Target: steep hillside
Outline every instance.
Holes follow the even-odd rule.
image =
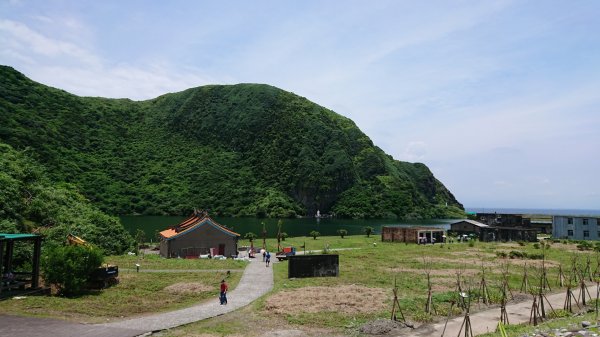
[[[133,247],[133,240],[122,226],[117,218],[106,215],[88,202],[73,186],[62,183],[54,183],[48,180],[45,170],[25,153],[17,151],[7,144],[0,143],[0,233],[28,233],[33,232],[45,234],[46,245],[63,244],[66,240],[67,234],[71,233],[80,236],[102,248],[106,254],[120,254]]]
[[[249,84],[199,87],[141,102],[109,99],[80,97],[36,83],[8,67],[0,67],[0,140],[20,149],[29,148],[38,161],[45,164],[53,179],[77,184],[86,196],[104,210],[116,214],[184,214],[194,207],[207,208],[220,215],[284,217],[332,212],[344,217],[441,217],[462,215],[462,206],[424,165],[396,161],[374,145],[350,120],[294,94],[267,85]]]

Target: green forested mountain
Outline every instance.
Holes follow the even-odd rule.
[[[113,214],[186,214],[195,207],[209,209],[217,215],[287,217],[314,214],[317,210],[343,217],[396,217],[405,218],[458,216],[463,214],[462,206],[425,165],[397,161],[377,147],[350,120],[294,94],[268,85],[251,84],[203,86],[139,102],[129,100],[80,97],[36,83],[9,67],[0,67],[0,141],[19,149],[26,149],[36,161],[43,165],[53,181],[73,184],[91,201],[103,210]]]
[[[49,180],[44,169],[42,168],[25,153],[14,150],[10,145],[0,143],[0,233],[16,233],[37,232],[45,235],[47,244],[58,244],[66,242],[67,234],[71,233],[83,237],[88,241],[99,246],[108,254],[120,254],[133,246],[133,239],[124,229],[117,218],[106,215],[87,201],[84,196],[78,193],[75,187],[65,183],[56,183]]]

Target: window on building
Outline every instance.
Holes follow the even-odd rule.
[[[573,218],[568,218],[567,220],[568,224],[573,224]]]
[[[584,217],[583,221],[583,225],[588,225],[588,219],[585,219]]]
[[[573,236],[573,230],[568,230],[567,233],[568,236]]]
[[[583,231],[583,237],[589,237],[589,231]]]

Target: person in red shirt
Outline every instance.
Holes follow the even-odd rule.
[[[226,293],[227,295],[228,286],[224,279],[221,281],[220,290],[220,303],[221,305],[225,305],[227,304],[227,300]]]

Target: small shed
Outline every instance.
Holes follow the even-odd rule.
[[[451,224],[450,227],[451,231],[460,235],[464,235],[475,234],[478,236],[480,236],[482,229],[490,227],[488,225],[474,220],[470,220],[462,220]]]
[[[169,258],[177,257],[186,258],[197,258],[201,255],[220,255],[228,257],[237,255],[237,243],[240,235],[221,225],[214,220],[205,212],[199,212],[195,211],[193,215],[178,224],[160,232],[160,255]]]
[[[382,234],[382,241],[387,242],[424,243],[428,243],[443,242],[445,230],[444,229],[433,227],[411,227],[389,226],[382,226],[381,230]]]
[[[0,296],[3,291],[9,291],[15,289],[28,289],[33,290],[39,288],[40,263],[42,236],[35,234],[0,234],[0,275],[1,279],[0,286]],[[31,272],[15,272],[13,269],[13,256],[15,243],[23,241],[33,243],[33,251],[31,263]]]

